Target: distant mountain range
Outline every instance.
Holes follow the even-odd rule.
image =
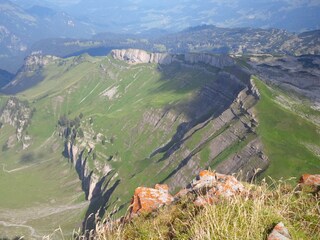
[[[14,71],[17,59],[12,57],[24,55],[24,53],[28,52],[29,46],[33,43],[41,39],[53,37],[90,37],[94,32],[94,27],[77,20],[66,13],[62,11],[58,11],[51,8],[40,6],[33,6],[26,9],[23,8],[18,5],[6,0],[0,0],[0,59],[1,63],[5,63],[5,67],[10,71]],[[18,62],[22,64],[21,57]]]
[[[308,54],[319,54],[319,31],[314,30],[298,34],[290,32],[319,28],[320,8],[318,3],[312,1],[307,3],[283,1],[260,2],[230,0],[223,4],[219,1],[174,1],[128,1],[106,2],[101,0],[93,2],[88,0],[59,2],[48,0],[44,1],[34,0],[27,1],[17,0],[0,0],[0,69],[14,73],[21,67],[24,58],[33,52],[37,51],[62,57],[78,55],[86,52],[92,55],[106,55],[110,49],[122,47],[128,48],[140,48],[151,51],[185,52],[194,51],[204,51],[216,53],[274,53],[295,55]],[[266,29],[264,27],[279,27]]]
[[[221,27],[232,27],[279,28],[294,32],[299,32],[316,29],[320,28],[320,2],[316,0],[302,0],[298,1],[282,0],[271,1],[263,0],[258,1],[252,0],[200,0],[196,1],[192,0],[161,1],[155,0],[123,0],[113,1],[97,0],[93,1],[87,0],[79,1],[65,1],[72,3],[78,2],[78,3],[64,7],[65,10],[73,15],[95,24],[103,25],[108,31],[125,32],[141,32],[155,28],[165,29],[173,31],[178,31],[194,25],[211,24]]]
[[[18,56],[11,58],[17,60],[10,67],[15,68],[14,73],[20,66],[25,56],[33,52],[39,52],[60,57],[67,57],[80,55],[86,53],[92,56],[106,56],[112,49],[119,48],[140,48],[148,51],[178,53],[199,52],[208,52],[218,54],[258,54],[303,55],[309,54],[316,55],[320,54],[320,45],[319,30],[311,31],[298,34],[291,33],[284,30],[274,29],[244,28],[220,28],[210,25],[205,25],[186,29],[176,33],[167,33],[164,31],[156,31],[152,34],[147,33],[138,35],[130,34],[101,33],[94,36],[90,39],[56,38],[44,39],[30,45],[29,49]],[[0,60],[0,68],[11,71],[6,67],[8,62],[4,58]]]

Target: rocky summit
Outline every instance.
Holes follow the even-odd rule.
[[[242,183],[237,180],[234,176],[222,174],[207,170],[203,170],[199,174],[192,182],[178,192],[174,197],[170,194],[168,185],[164,184],[156,184],[155,188],[137,187],[131,201],[129,216],[130,218],[137,215],[142,212],[146,213],[151,212],[159,208],[173,203],[178,201],[189,194],[194,195],[195,199],[192,203],[198,207],[202,207],[208,204],[216,204],[222,199],[227,199],[241,194],[244,197],[249,195],[249,189],[246,189]],[[303,174],[300,179],[299,184],[310,186],[316,189],[319,185],[319,175]],[[269,236],[275,236],[280,233],[287,237],[286,230],[283,225],[283,223],[280,223],[275,226],[273,233]],[[270,237],[271,240],[275,238]],[[318,188],[317,192],[319,192]]]
[[[190,209],[194,208],[198,214],[205,213],[201,216],[207,220],[209,214],[214,214],[211,209],[217,209],[222,205],[225,209],[226,216],[230,208],[236,208],[236,204],[241,204],[242,211],[248,211],[245,208],[246,204],[254,204],[250,201],[262,203],[265,201],[269,202],[265,194],[273,195],[271,193],[261,192],[262,186],[257,186],[253,184],[243,183],[237,180],[234,176],[221,174],[208,170],[202,170],[191,183],[177,193],[174,197],[170,195],[168,186],[164,184],[158,184],[153,188],[139,187],[135,190],[127,216],[124,217],[112,223],[107,223],[105,232],[101,232],[109,236],[113,236],[114,226],[121,224],[125,234],[126,228],[130,229],[131,225],[139,224],[139,221],[151,221],[156,225],[157,221],[164,222],[163,218],[173,219],[178,218],[180,222],[177,211],[191,211],[186,214],[194,214]],[[277,222],[269,231],[267,225],[263,226],[265,232],[267,232],[266,239],[271,240],[288,240],[293,239],[288,229],[283,222]],[[305,174],[300,178],[306,180],[303,184],[301,179],[299,183],[314,187],[318,186],[317,179],[319,175],[313,175]],[[286,204],[285,195],[288,195],[288,185],[284,193],[279,188],[274,198],[283,198],[283,202],[280,200],[279,204]],[[305,201],[311,201],[313,205],[318,200],[319,196],[313,198],[310,194]],[[300,201],[297,197],[301,193],[295,188],[290,196],[296,195],[295,200]],[[269,210],[263,208],[269,206],[257,206],[256,211],[265,211],[266,215]],[[251,222],[248,227],[252,227],[255,223]],[[295,231],[292,227],[289,229],[295,233]],[[218,221],[214,218],[209,221]],[[172,215],[164,217],[167,213]],[[189,209],[185,208],[189,203]],[[204,225],[210,225],[207,221]],[[163,239],[171,239],[169,236]],[[222,223],[218,222],[215,224],[220,225]],[[289,220],[284,218],[287,223]],[[222,226],[219,226],[219,232]],[[131,234],[137,234],[132,231]]]
[[[131,217],[143,212],[150,212],[159,208],[165,205],[169,205],[190,193],[197,195],[193,203],[197,206],[203,206],[206,204],[211,204],[218,201],[220,197],[228,198],[240,193],[244,192],[244,186],[239,182],[233,176],[221,174],[206,170],[200,172],[198,176],[185,188],[180,190],[174,197],[170,194],[168,185],[156,184],[155,188],[137,187],[131,202],[129,216]]]

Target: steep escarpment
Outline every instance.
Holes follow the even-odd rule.
[[[257,55],[249,58],[249,62],[253,67],[253,72],[258,75],[263,79],[273,84],[278,85],[286,89],[294,91],[309,98],[313,102],[318,105],[320,104],[320,80],[319,82],[320,74],[320,56],[314,55],[307,55],[296,57],[291,57],[285,56],[279,57],[275,57],[271,55]]]
[[[170,64],[174,62],[178,62],[182,63],[193,64],[201,63],[216,67],[221,68],[228,66],[232,66],[235,64],[232,58],[226,55],[214,55],[206,53],[189,53],[178,55],[171,54],[165,53],[149,53],[143,50],[137,49],[116,49],[111,51],[112,57],[116,59],[125,61],[130,64],[147,63],[166,64]]]
[[[258,96],[254,89],[254,86],[249,84],[247,87],[240,91],[232,102],[228,102],[225,98],[219,99],[216,94],[208,94],[209,90],[213,91],[213,89],[204,89],[207,95],[203,95],[212,100],[199,101],[204,104],[207,103],[213,109],[207,108],[201,109],[207,114],[204,118],[195,119],[188,124],[185,128],[176,133],[175,137],[171,141],[161,148],[156,150],[152,155],[163,154],[159,161],[164,161],[164,168],[169,168],[174,169],[166,176],[165,181],[171,187],[175,189],[184,185],[189,181],[188,175],[196,173],[202,166],[211,167],[217,169],[221,172],[226,174],[239,173],[243,179],[250,180],[257,172],[266,169],[269,163],[267,158],[263,151],[262,145],[256,132],[257,120],[254,115],[253,107],[258,100]],[[223,106],[224,101],[225,107],[219,110],[218,106]],[[202,108],[201,107],[197,105],[198,111]],[[199,112],[197,116],[201,116]]]
[[[137,49],[124,49],[120,50],[116,49],[117,50],[112,50],[111,53],[112,57],[116,59],[125,61],[131,64],[144,63],[151,63],[168,64],[172,63],[173,59],[173,56],[169,54],[163,53],[149,53],[143,50]]]
[[[95,137],[95,132],[86,121],[82,121],[83,116],[81,115],[73,119],[69,119],[65,116],[61,116],[58,122],[58,131],[59,135],[64,141],[64,149],[63,153],[74,167],[82,183],[82,189],[85,194],[86,200],[91,200],[98,196],[101,190],[97,189],[99,184],[102,185],[103,181],[102,179],[106,177],[112,170],[111,166],[106,163],[102,164],[95,161],[97,157],[95,150],[95,146],[105,140],[105,137],[101,134],[97,137]],[[89,168],[89,162],[94,164],[94,167]]]

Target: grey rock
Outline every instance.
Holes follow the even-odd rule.
[[[292,239],[287,228],[286,228],[282,222],[281,222],[276,225],[271,233],[268,237],[268,240],[288,240]]]

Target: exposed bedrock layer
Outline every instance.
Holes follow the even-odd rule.
[[[204,53],[189,53],[181,55],[177,55],[165,53],[149,53],[143,50],[137,49],[116,49],[111,51],[111,55],[116,59],[125,61],[130,64],[149,63],[165,64],[169,64],[173,62],[185,62],[190,64],[199,63],[203,63],[212,66],[220,68],[227,66],[233,66],[234,62],[232,58],[227,55],[215,55]]]

